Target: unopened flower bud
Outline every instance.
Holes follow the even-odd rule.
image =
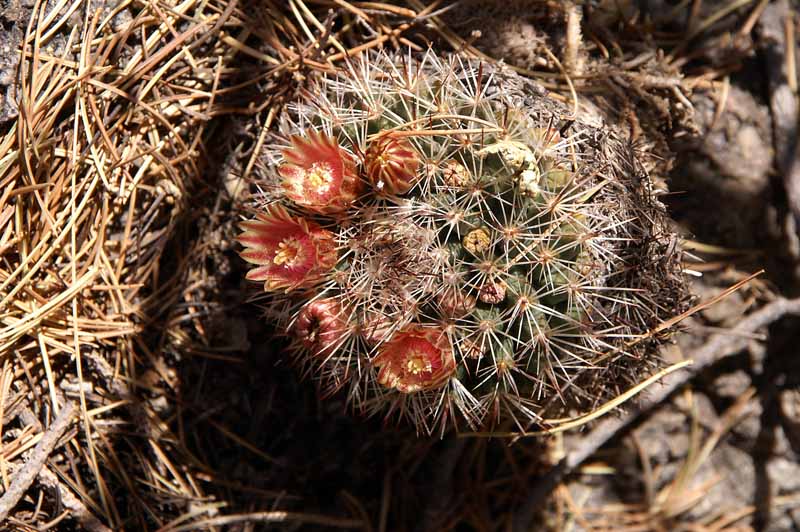
[[[489,281],[480,288],[478,299],[481,301],[488,304],[498,304],[505,300],[506,294],[506,284],[502,281]]]

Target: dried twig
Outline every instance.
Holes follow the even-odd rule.
[[[567,17],[566,26],[566,46],[563,63],[565,68],[570,76],[578,76],[582,75],[582,63],[579,55],[581,51],[582,42],[581,25],[582,11],[571,1],[565,3],[565,9]]]
[[[45,465],[41,469],[38,477],[41,484],[58,493],[58,498],[62,505],[69,511],[71,516],[81,527],[81,528],[90,532],[110,532],[111,529],[106,526],[100,521],[62,480]],[[20,418],[25,425],[33,427],[38,431],[43,430],[38,419],[29,408],[23,408],[19,415]]]
[[[528,530],[533,515],[550,493],[564,477],[573,471],[611,439],[631,425],[642,415],[661,403],[677,389],[714,362],[738,352],[745,346],[748,340],[747,335],[788,315],[800,315],[800,298],[791,300],[780,298],[766,305],[743,320],[728,333],[714,335],[701,347],[692,354],[694,364],[683,370],[674,372],[668,376],[658,385],[653,385],[650,389],[650,393],[639,405],[634,405],[628,413],[621,417],[604,419],[587,434],[566,442],[566,457],[539,480],[514,519],[514,530]]]
[[[39,479],[42,484],[58,492],[58,496],[61,503],[70,513],[71,517],[80,524],[81,528],[90,532],[110,532],[111,529],[104,525],[86,506],[74,493],[74,492],[59,479],[57,475],[44,466],[39,474]]]
[[[68,429],[73,417],[76,408],[75,404],[70,402],[63,407],[53,422],[45,432],[26,463],[17,473],[8,489],[0,499],[0,521],[5,521],[9,513],[21,499],[43,467],[47,459],[53,451],[60,439]]]
[[[364,529],[366,524],[359,520],[355,519],[338,518],[315,514],[279,511],[271,511],[269,512],[257,512],[242,514],[228,515],[199,520],[186,525],[162,528],[163,532],[184,532],[201,529],[205,527],[232,525],[240,523],[289,523],[315,525],[328,529],[338,528],[353,529]]]

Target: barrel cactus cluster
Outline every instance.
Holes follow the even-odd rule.
[[[337,393],[360,412],[410,419],[421,432],[430,433],[453,425],[477,430],[510,420],[522,431],[542,422],[544,414],[578,406],[591,407],[650,363],[644,345],[654,339],[649,333],[681,300],[678,266],[661,210],[631,146],[608,129],[589,126],[536,85],[504,69],[453,55],[445,59],[431,52],[419,56],[376,53],[353,59],[340,74],[313,78],[295,103],[287,106],[275,130],[268,135],[254,177],[247,221],[242,222],[241,256],[251,265],[246,277],[263,285],[261,304],[274,328],[289,339],[291,355],[326,395]]]

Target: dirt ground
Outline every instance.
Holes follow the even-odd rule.
[[[0,0],[0,155],[0,393],[0,484],[7,495],[59,420],[52,402],[76,404],[74,420],[59,433],[3,526],[14,530],[185,530],[469,530],[800,531],[800,317],[800,175],[797,44],[800,4],[794,1],[584,2],[366,2],[320,1],[256,2],[124,3],[116,12],[101,3],[76,0],[56,6],[65,17],[47,18],[39,2]],[[682,239],[685,272],[698,310],[681,322],[661,349],[664,366],[691,358],[701,363],[665,378],[676,388],[660,395],[658,383],[604,418],[562,435],[488,438],[448,433],[442,439],[421,437],[409,426],[351,414],[341,397],[320,398],[313,383],[300,378],[260,314],[234,240],[260,133],[309,75],[337,64],[331,30],[345,48],[424,45],[504,62],[569,102],[572,79],[577,94],[603,111],[640,150]],[[57,239],[62,218],[84,197],[90,198],[70,239]],[[54,32],[42,49],[24,43],[30,21]],[[90,103],[51,110],[51,95]],[[103,274],[70,293],[94,263]],[[581,27],[577,49],[568,30],[572,16]],[[32,321],[50,300],[60,302],[54,313]],[[21,50],[28,69],[41,77],[27,79],[18,69]],[[70,185],[86,195],[70,198]]]

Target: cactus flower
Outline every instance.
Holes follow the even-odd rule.
[[[345,210],[357,197],[361,188],[361,182],[351,156],[331,137],[322,132],[310,131],[304,136],[294,135],[291,139],[291,147],[283,150],[282,154],[285,162],[278,167],[278,172],[283,179],[283,186],[286,196],[298,205],[310,211],[318,213],[333,213]]]
[[[412,188],[417,179],[421,161],[416,151],[407,140],[400,138],[393,138],[384,134],[371,142],[365,156],[365,165],[368,178],[379,193],[388,194],[403,194]]]
[[[419,326],[411,326],[396,333],[391,340],[383,345],[374,361],[374,365],[380,368],[377,382],[389,388],[394,388],[403,393],[411,393],[423,390],[438,388],[444,384],[456,370],[456,364],[450,342],[444,333],[436,328],[427,328]]]
[[[321,357],[327,357],[334,353],[340,340],[347,330],[347,321],[338,302],[332,298],[326,298],[309,302],[301,309],[292,331],[296,338],[307,351]]]
[[[241,226],[244,231],[237,239],[245,248],[240,254],[245,260],[258,266],[247,273],[246,279],[256,281],[264,281],[266,292],[282,289],[290,290],[308,287],[318,282],[323,275],[332,269],[338,259],[332,233],[305,219],[292,217],[282,206],[271,205],[266,214],[258,214],[257,219],[243,222]]]

